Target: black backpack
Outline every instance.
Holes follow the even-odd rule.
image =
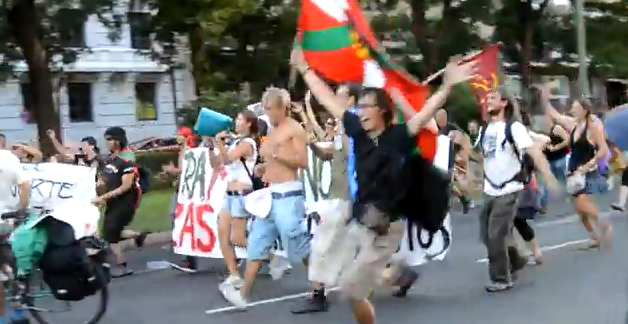
[[[445,252],[450,244],[450,234],[445,228],[443,224],[449,210],[449,203],[451,191],[450,175],[436,168],[431,161],[418,154],[411,154],[407,155],[397,154],[391,157],[390,152],[382,152],[376,147],[373,158],[378,171],[377,177],[372,180],[367,190],[378,190],[380,199],[375,203],[376,207],[392,217],[389,222],[397,220],[398,216],[406,219],[408,228],[408,244],[410,250],[414,250],[414,244],[412,238],[414,234],[413,228],[417,229],[417,240],[421,247],[425,249],[429,248],[433,242],[433,238],[436,233],[441,232],[444,239],[444,248],[438,253],[427,257],[432,258]],[[428,233],[427,242],[422,238],[424,233]],[[359,210],[354,205],[354,213],[360,214]]]
[[[108,284],[110,279],[106,263],[97,260],[89,256],[86,251],[86,246],[80,241],[75,241],[74,232],[70,225],[49,217],[38,226],[43,226],[48,234],[49,241],[44,253],[38,262],[38,266],[42,272],[44,281],[49,287],[56,299],[66,301],[78,301],[94,294]]]
[[[489,182],[491,186],[497,189],[502,189],[509,183],[515,181],[523,183],[525,185],[529,183],[531,179],[531,176],[534,170],[534,163],[532,158],[526,153],[520,154],[513,137],[512,132],[512,124],[516,121],[513,117],[507,120],[505,128],[505,140],[501,143],[502,149],[506,143],[509,143],[515,155],[520,162],[521,168],[512,178],[500,184],[496,184],[487,177],[485,172],[483,177]],[[482,128],[479,140],[479,146],[483,155],[484,155],[484,150],[482,146],[488,124],[485,124]]]

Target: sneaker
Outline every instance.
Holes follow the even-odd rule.
[[[328,310],[329,305],[326,298],[324,289],[319,290],[315,291],[309,296],[296,302],[296,306],[291,311],[292,314],[303,314],[320,312],[324,312]]]
[[[229,302],[239,309],[246,309],[247,305],[247,302],[245,298],[241,295],[240,291],[236,289],[233,287],[225,287],[225,289],[220,291],[224,298]]]
[[[120,278],[132,275],[133,274],[133,270],[132,270],[127,267],[122,265],[119,265],[110,269],[110,276],[113,278]]]
[[[178,264],[172,263],[171,266],[173,269],[187,273],[195,273],[199,270],[198,269],[197,265],[194,259],[186,258],[186,259],[182,261]]]
[[[236,289],[240,289],[244,284],[244,280],[238,276],[229,275],[231,276],[227,277],[224,281],[219,284],[219,288],[221,291],[229,288],[232,287]]]
[[[149,233],[150,232],[141,232],[139,235],[134,238],[134,240],[136,247],[141,248],[142,248]]]
[[[492,282],[485,286],[486,291],[491,293],[500,292],[508,290],[513,287],[513,285],[511,281],[507,282]]]
[[[407,292],[413,285],[419,277],[419,274],[415,271],[407,267],[405,267],[402,271],[399,277],[393,285],[395,286],[399,286],[399,289],[393,293],[394,297],[402,298],[407,296]]]
[[[613,203],[609,206],[612,207],[610,208],[616,211],[624,212],[625,211],[625,207],[624,207],[617,203]]]
[[[268,273],[269,273],[273,280],[279,280],[291,267],[289,261],[283,257],[278,255],[274,255],[270,261],[269,265],[269,269]]]

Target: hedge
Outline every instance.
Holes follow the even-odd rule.
[[[162,170],[162,166],[173,162],[176,166],[178,158],[178,151],[171,150],[167,151],[154,151],[136,152],[136,163],[150,171],[153,178],[151,182],[151,190],[157,190],[171,188],[173,185],[174,177],[161,174]]]

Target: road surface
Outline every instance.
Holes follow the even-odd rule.
[[[453,236],[452,248],[444,261],[421,266],[422,277],[406,299],[396,299],[388,296],[388,291],[379,291],[375,300],[378,323],[413,324],[420,323],[443,324],[460,323],[475,324],[528,324],[532,323],[555,324],[625,324],[628,307],[628,267],[627,246],[628,222],[625,215],[605,213],[607,219],[611,219],[615,226],[614,249],[603,251],[581,251],[576,248],[588,237],[574,216],[542,218],[536,225],[537,235],[545,252],[545,264],[526,268],[520,275],[515,287],[511,291],[490,295],[482,289],[487,280],[487,266],[484,259],[485,251],[478,239],[478,227],[476,213],[472,212],[468,215],[455,214],[452,218]],[[224,267],[219,260],[205,260],[201,265],[203,271],[190,275],[168,269],[155,271],[145,269],[147,261],[175,259],[167,249],[155,248],[134,253],[131,265],[140,271],[135,275],[112,282],[109,309],[102,324],[130,324],[212,323],[231,324],[251,323],[260,324],[294,324],[353,323],[347,304],[332,292],[330,312],[305,315],[292,315],[289,311],[295,301],[307,290],[306,273],[300,266],[279,281],[274,282],[269,278],[259,279],[252,295],[253,306],[245,312],[234,311],[217,290]],[[72,313],[54,314],[58,324],[78,324],[94,306],[92,299],[74,307]],[[571,207],[564,203],[551,207],[551,211]]]

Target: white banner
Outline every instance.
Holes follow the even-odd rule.
[[[223,258],[219,245],[217,220],[226,194],[228,169],[223,167],[215,170],[211,167],[209,159],[209,152],[207,148],[197,148],[186,151],[184,155],[179,187],[172,237],[174,242],[174,252],[178,254],[202,257]],[[238,257],[242,257],[242,251],[238,251]]]
[[[69,203],[74,204],[89,204],[96,196],[96,169],[84,166],[56,163],[41,163],[39,164],[23,164],[24,169],[32,177],[30,203],[31,207],[39,207],[52,208]],[[20,193],[19,188],[14,186],[12,189],[12,205],[18,205]]]

